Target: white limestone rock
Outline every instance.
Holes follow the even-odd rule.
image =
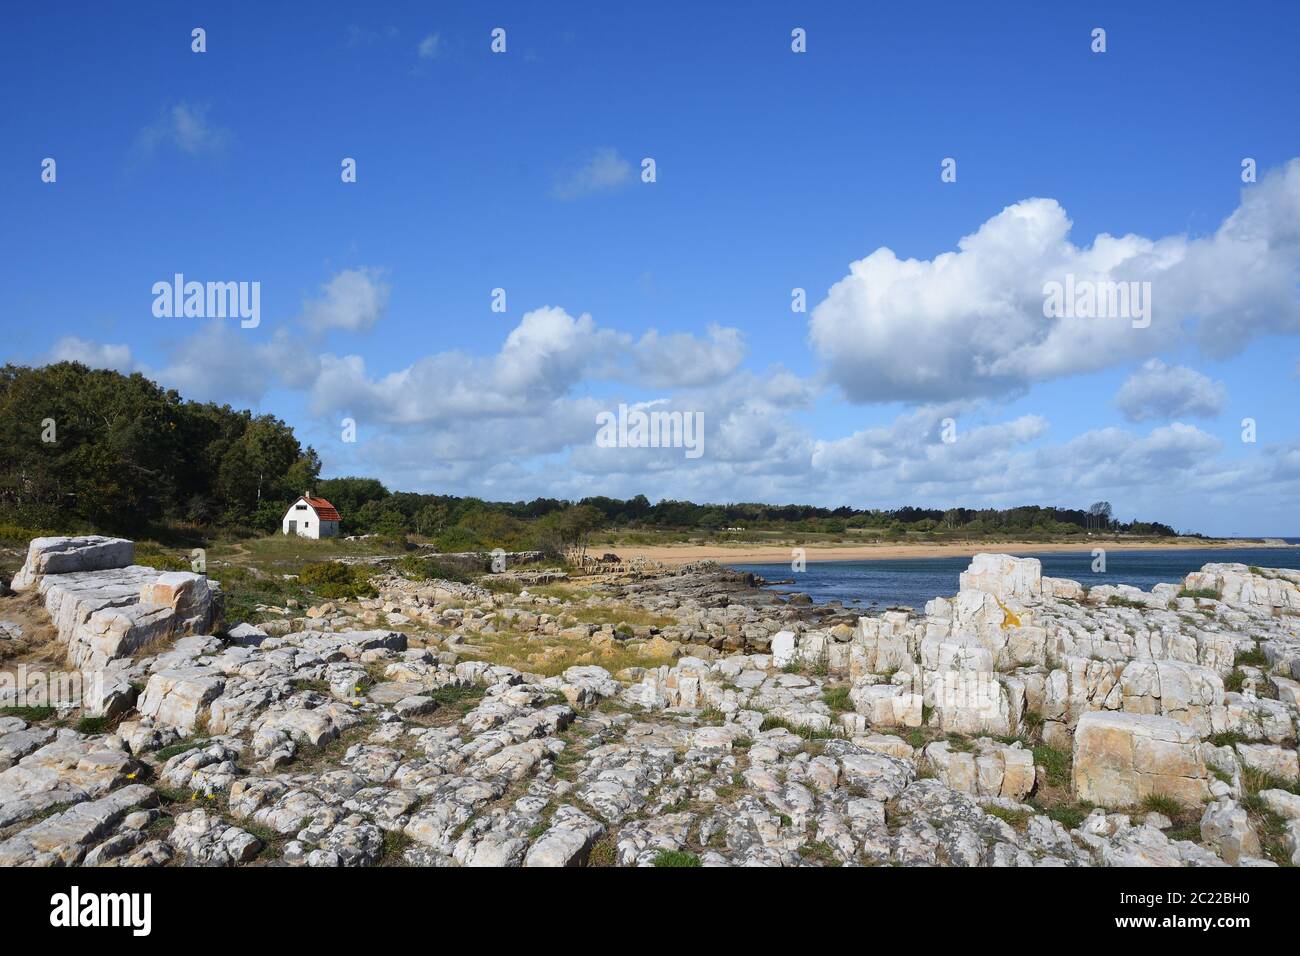
[[[44,575],[123,568],[131,564],[134,558],[134,542],[124,539],[90,535],[73,537],[41,537],[30,540],[25,562],[13,579],[11,586],[15,592],[29,590],[36,586]]]
[[[1126,807],[1139,805],[1149,794],[1170,797],[1188,806],[1197,806],[1208,796],[1211,777],[1205,765],[1196,733],[1186,725],[1167,717],[1097,711],[1082,715],[1075,729],[1073,757],[1073,787],[1077,799],[1106,807]]]
[[[221,695],[226,683],[224,676],[212,668],[198,667],[184,667],[156,672],[152,675],[138,704],[138,712],[161,726],[173,728],[187,735],[193,732],[201,716],[207,712],[208,706]]]
[[[986,592],[1004,601],[1013,599],[1024,600],[1041,598],[1043,591],[1041,562],[1034,558],[1016,558],[1002,554],[979,553],[974,556],[967,570],[960,575],[959,586],[962,591],[970,590]]]

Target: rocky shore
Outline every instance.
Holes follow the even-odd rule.
[[[134,566],[131,541],[91,537],[36,539],[0,608],[0,631],[23,628],[5,617],[13,602],[38,600],[55,640],[41,659],[85,678],[45,710],[17,707],[22,688],[0,682],[0,791],[0,865],[577,866],[647,865],[1260,866],[1300,863],[1300,572],[1218,564],[1147,592],[1043,577],[1038,560],[976,554],[955,596],[935,597],[921,613],[892,609],[875,616],[781,599],[749,577],[704,563],[669,569],[616,563],[572,582],[517,576],[510,587],[410,580],[377,566],[374,598],[262,609],[259,624],[222,625],[220,578]]]

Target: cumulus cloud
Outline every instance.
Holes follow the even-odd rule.
[[[615,190],[631,180],[632,165],[613,148],[605,147],[596,150],[580,167],[561,174],[557,179],[551,191],[552,197],[562,200],[570,200]]]
[[[312,389],[313,407],[320,412],[330,409],[350,409],[392,424],[412,424],[499,416],[518,417],[529,415],[531,404],[556,400],[575,386],[588,369],[613,360],[626,338],[611,330],[600,329],[588,313],[574,318],[560,308],[544,307],[525,314],[495,356],[485,357],[450,352],[421,357],[406,368],[372,379],[361,356],[322,356],[321,372]]]
[[[718,382],[733,373],[744,358],[746,350],[744,338],[739,330],[711,324],[707,328],[708,341],[704,343],[691,334],[662,335],[654,330],[645,333],[636,345],[635,363],[639,378],[647,384],[656,387],[690,387]]]
[[[231,323],[218,320],[207,324],[169,348],[166,364],[157,369],[140,368],[146,375],[192,399],[258,403],[270,388],[282,383],[292,388],[305,388],[316,376],[320,361],[310,353],[305,354],[291,335],[281,328],[267,340]]]
[[[1006,422],[969,426],[964,415],[973,406],[957,403],[921,407],[899,416],[894,422],[856,432],[844,438],[816,443],[811,462],[813,469],[832,475],[873,475],[873,481],[887,480],[902,485],[917,483],[973,482],[978,478],[1004,474],[1009,454],[1045,435],[1050,425],[1042,416],[1028,415]],[[948,426],[953,441],[943,440]]]
[[[1054,199],[1028,199],[1008,207],[959,241],[957,249],[929,260],[901,259],[884,247],[851,264],[849,274],[834,284],[810,315],[810,340],[827,364],[830,377],[852,401],[934,401],[1016,393],[1036,382],[1146,358],[1190,339],[1214,357],[1235,353],[1260,333],[1300,331],[1300,303],[1295,292],[1300,259],[1300,160],[1294,160],[1244,191],[1240,205],[1212,235],[1202,238],[1098,235],[1090,246],[1076,247],[1068,238],[1072,222]],[[1146,328],[1137,317],[1044,316],[1045,286],[1068,281],[1076,283],[1149,283],[1151,312]]]
[[[1063,444],[1041,450],[1035,464],[1069,488],[1121,488],[1141,484],[1151,489],[1168,488],[1171,481],[1186,484],[1199,475],[1204,475],[1223,466],[1215,460],[1222,447],[1220,440],[1192,425],[1174,423],[1154,429],[1145,437],[1115,426],[1088,431]]]
[[[213,124],[208,120],[208,106],[181,101],[165,109],[156,121],[143,129],[137,138],[136,147],[138,152],[150,156],[165,145],[191,155],[207,154],[219,151],[228,143],[230,135],[228,131]]]
[[[386,309],[391,288],[382,281],[380,269],[344,269],[323,286],[321,297],[304,304],[303,323],[320,330],[337,329],[360,331],[368,329],[376,323]]]
[[[1169,420],[1188,417],[1211,417],[1218,414],[1226,404],[1227,394],[1225,386],[1186,366],[1170,366],[1157,359],[1150,359],[1123,384],[1116,396],[1116,403],[1128,420],[1136,422],[1148,420]]]
[[[128,374],[135,370],[135,366],[130,347],[124,344],[97,343],[75,336],[65,336],[54,345],[46,359],[52,363],[66,361],[79,362],[91,368],[110,369]]]

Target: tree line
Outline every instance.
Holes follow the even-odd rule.
[[[57,530],[85,525],[111,532],[138,534],[163,522],[204,527],[269,529],[277,526],[289,500],[316,482],[321,463],[313,448],[303,448],[286,422],[219,404],[186,401],[175,390],[164,389],[142,375],[90,369],[80,363],[63,362],[38,368],[8,365],[0,369],[0,510],[7,522]]]
[[[1071,534],[1094,529],[1145,535],[1175,535],[1173,528],[1158,522],[1113,521],[1109,502],[1097,502],[1085,509],[1027,506],[1004,509],[926,508],[867,509],[752,503],[706,504],[666,499],[653,504],[644,494],[625,499],[593,495],[576,502],[540,496],[529,501],[493,502],[473,497],[391,491],[376,479],[363,477],[319,478],[321,461],[312,447],[303,447],[283,420],[221,405],[188,401],[144,377],[63,362],[39,368],[7,365],[0,372],[0,512],[6,522],[57,530],[88,525],[110,532],[140,535],[164,523],[208,530],[270,533],[278,529],[287,505],[307,489],[329,500],[341,513],[343,534],[421,535],[445,552],[492,548],[557,550],[582,544],[595,529],[795,531],[838,534],[858,528],[897,538],[909,533],[1016,534]]]
[[[1093,530],[1152,536],[1173,536],[1178,532],[1160,522],[1118,521],[1096,510],[1030,506],[1001,509],[930,509],[907,506],[895,509],[828,508],[808,505],[771,505],[759,503],[705,504],[666,499],[652,504],[644,494],[626,500],[594,495],[575,502],[551,498],[509,502],[491,502],[472,497],[391,492],[376,479],[351,477],[320,481],[317,489],[341,511],[344,533],[417,534],[429,537],[445,552],[497,546],[519,548],[538,547],[560,527],[587,526],[593,529],[696,530],[792,531],[839,534],[855,529],[876,531],[888,536],[902,536],[912,532],[981,535],[1067,535]]]

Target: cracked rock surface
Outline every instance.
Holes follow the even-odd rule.
[[[68,719],[0,716],[0,865],[194,866],[804,866],[849,865],[1002,866],[1217,866],[1300,862],[1300,767],[1296,747],[1300,669],[1300,573],[1218,564],[1148,593],[1044,578],[1036,560],[979,554],[952,597],[937,597],[920,615],[898,609],[859,618],[794,614],[779,603],[717,604],[697,568],[674,594],[671,575],[598,590],[586,606],[633,608],[660,623],[582,624],[559,598],[377,574],[378,599],[333,602],[264,627],[243,624],[219,637],[183,629],[114,659],[112,666],[138,693],[103,731],[77,730]],[[49,612],[82,626],[91,592],[97,608],[149,606],[193,622],[208,583],[77,564],[131,561],[123,546],[94,542],[64,547],[42,544],[20,583],[60,595]],[[483,649],[506,632],[538,660],[538,670],[491,662]],[[591,644],[590,661],[546,668],[548,646],[574,640]],[[603,667],[616,654],[646,653],[645,665]]]

